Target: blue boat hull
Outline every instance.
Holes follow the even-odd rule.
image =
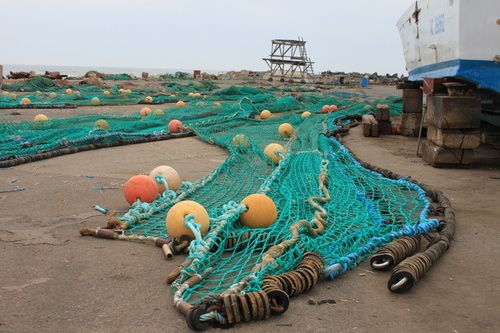
[[[445,78],[443,77],[455,78],[466,81],[473,84],[479,89],[486,89],[491,90],[497,93],[500,93],[500,63],[496,63],[492,61],[471,60],[457,59],[456,60],[446,61],[413,69],[409,73],[409,81],[421,81],[424,77],[433,78]]]

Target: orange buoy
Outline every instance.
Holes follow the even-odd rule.
[[[290,137],[293,133],[294,132],[293,127],[291,124],[287,123],[284,123],[279,126],[278,131],[281,136],[285,136]]]
[[[264,194],[251,194],[242,200],[241,204],[245,205],[247,207],[247,211],[240,214],[239,220],[242,225],[252,228],[265,228],[270,226],[276,221],[277,217],[277,208],[273,200]]]
[[[148,176],[144,175],[137,175],[130,178],[126,183],[124,187],[124,193],[126,201],[131,205],[139,199],[143,202],[153,202],[157,198],[158,194],[158,187],[156,182]]]
[[[140,110],[140,115],[144,117],[145,116],[149,115],[150,112],[151,114],[151,109],[147,107],[145,107]]]
[[[68,94],[68,95],[73,93],[72,89],[69,88],[65,90],[65,93]]]
[[[311,113],[312,112],[306,111],[302,113],[301,118],[303,120],[308,117]]]
[[[168,127],[170,133],[178,133],[182,131],[183,130],[183,126],[181,122],[181,121],[174,119],[169,122]]]
[[[48,119],[49,118],[45,115],[43,114],[39,114],[35,116],[34,119],[35,122],[42,121],[47,121]]]
[[[102,93],[106,96],[110,96],[110,91],[106,90]]]
[[[338,107],[335,105],[330,105],[328,111],[329,112],[336,112],[338,111]]]
[[[186,200],[179,202],[171,207],[166,217],[166,228],[169,236],[176,238],[183,235],[187,235],[194,239],[194,234],[191,229],[184,226],[184,220],[186,216],[190,214],[194,215],[194,222],[201,225],[200,231],[203,236],[209,229],[210,225],[210,219],[208,213],[202,205],[194,201]]]
[[[264,150],[264,153],[273,160],[274,164],[276,164],[277,165],[282,158],[282,157],[276,154],[276,151],[280,151],[284,157],[285,153],[286,155],[284,147],[279,144],[275,143],[270,143],[272,144],[267,145]]]
[[[263,110],[260,114],[261,119],[267,119],[271,117],[272,113],[268,110]]]
[[[21,103],[24,104],[31,104],[31,102],[29,98],[25,97],[23,99],[22,97]]]
[[[50,98],[53,99],[57,98],[57,94],[55,92],[51,92],[49,95]]]
[[[178,107],[184,107],[185,106],[185,102],[181,100],[177,102],[176,105]]]
[[[181,180],[179,175],[175,169],[169,166],[162,165],[155,168],[150,172],[149,177],[156,181],[154,177],[158,174],[161,174],[167,182],[169,190],[176,191],[178,190],[181,184]],[[164,193],[166,189],[164,184],[157,183],[158,189],[159,194]]]
[[[322,113],[328,113],[329,109],[329,105],[323,105],[322,110],[321,108]]]

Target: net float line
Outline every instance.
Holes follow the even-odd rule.
[[[324,263],[322,257],[318,254],[314,252],[308,252],[303,255],[303,259],[300,261],[295,270],[278,275],[272,276],[268,276],[263,279],[264,286],[263,284],[262,290],[269,292],[277,290],[281,290],[291,297],[309,291],[318,281],[320,275],[324,268]]]
[[[262,291],[247,293],[225,293],[215,300],[201,302],[195,305],[184,302],[177,303],[178,310],[185,315],[188,327],[194,330],[204,330],[211,326],[215,328],[230,328],[239,323],[260,320],[267,320],[272,315],[280,315],[288,310],[290,302],[290,297],[310,290],[318,280],[324,265],[322,257],[313,251],[304,254],[302,259],[295,270],[280,275],[264,277]],[[205,272],[201,275],[196,274],[182,284],[186,288],[200,282],[209,272]],[[189,262],[180,265],[179,269],[185,267]]]
[[[116,141],[110,142],[100,142],[94,141],[100,138],[96,136],[95,140],[90,144],[74,147],[65,147],[49,151],[33,154],[22,156],[16,156],[14,155],[6,157],[6,160],[0,161],[0,168],[5,168],[47,159],[60,156],[97,149],[107,148],[119,146],[152,142],[184,137],[195,136],[196,134],[191,131],[173,134],[155,135],[146,135],[142,138],[130,140],[125,140],[120,136],[129,135],[131,133],[112,133],[119,137]],[[71,144],[71,142],[65,142],[65,144]],[[134,134],[134,136],[138,136],[140,134]]]
[[[384,271],[391,270],[398,264],[402,261],[409,256],[414,254],[418,249],[420,245],[421,239],[420,234],[415,236],[405,236],[395,240],[390,243],[386,246],[378,250],[379,251],[370,258],[370,263],[373,269]]]
[[[435,196],[439,203],[440,207],[444,213],[444,220],[438,229],[438,232],[429,244],[427,248],[423,253],[419,253],[406,259],[393,269],[392,274],[388,282],[388,288],[391,292],[398,293],[404,293],[411,289],[418,280],[424,276],[437,261],[448,249],[456,228],[454,212],[448,199],[440,192],[434,192]]]
[[[157,237],[132,235],[126,235],[117,230],[101,228],[94,229],[88,228],[81,228],[79,233],[83,236],[94,236],[98,238],[117,240],[122,240],[152,242],[158,247],[162,248],[164,255],[166,259],[172,259],[174,254],[179,254],[184,252],[184,250],[188,248],[191,241],[190,237],[185,235],[175,238],[170,237],[166,239]]]
[[[455,212],[449,199],[440,191],[433,189],[430,185],[422,184],[415,180],[398,174],[389,170],[374,166],[357,158],[355,154],[348,149],[349,153],[365,168],[381,174],[385,177],[396,180],[403,179],[420,187],[438,208],[428,207],[429,211],[440,212],[443,216],[437,229],[437,233],[431,241],[424,252],[416,254],[414,256],[407,258],[394,268],[388,283],[388,288],[391,292],[402,293],[411,289],[416,282],[428,272],[433,264],[437,262],[448,249],[456,230],[456,225]]]
[[[214,305],[210,305],[207,303],[200,303],[190,308],[186,314],[186,321],[189,328],[198,331],[205,330],[210,327],[228,329],[233,327],[240,322],[246,322],[269,319],[273,312],[273,306],[268,294],[263,291],[258,292],[254,292],[237,295],[235,294],[227,294],[222,297],[222,303]]]

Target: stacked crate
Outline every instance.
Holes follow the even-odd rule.
[[[470,96],[427,95],[427,110],[425,118],[425,122],[427,127],[427,140],[422,141],[419,148],[423,158],[426,162],[435,167],[473,166],[474,154],[473,149],[477,148],[481,143],[480,125],[481,109],[481,104],[478,98]]]
[[[392,134],[392,124],[390,118],[390,109],[388,105],[386,104],[381,103],[377,105],[375,117],[378,123],[378,130],[379,134],[385,135],[389,135]]]
[[[423,99],[423,93],[419,86],[415,88],[407,88],[403,89],[402,119],[401,117],[402,127],[401,134],[404,136],[418,137],[420,132],[420,128],[422,121]]]

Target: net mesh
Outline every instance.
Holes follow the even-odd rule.
[[[370,98],[364,94],[340,92],[327,94],[317,93],[313,87],[273,88],[234,86],[222,89],[211,83],[195,82],[181,84],[173,81],[164,83],[162,91],[135,90],[124,95],[117,87],[110,89],[110,95],[104,95],[102,87],[79,87],[80,99],[66,94],[59,87],[57,97],[52,99],[45,92],[29,95],[33,103],[91,103],[88,98],[98,93],[102,104],[142,103],[148,93],[156,103],[177,102],[180,98],[187,103],[182,108],[172,105],[164,106],[161,113],[147,115],[95,114],[80,115],[67,119],[51,119],[44,121],[0,122],[0,159],[4,160],[100,142],[129,141],[168,134],[168,123],[174,119],[180,120],[187,131],[192,131],[203,141],[226,148],[230,155],[219,167],[195,182],[184,182],[176,192],[168,190],[151,203],[135,202],[129,212],[115,219],[127,225],[125,234],[142,237],[169,238],[164,220],[170,208],[181,200],[192,200],[201,204],[210,215],[210,227],[207,234],[192,241],[188,256],[191,264],[183,267],[178,280],[171,285],[173,294],[182,289],[181,300],[193,303],[225,292],[239,283],[248,292],[261,290],[264,276],[282,274],[295,268],[304,253],[312,251],[319,253],[326,264],[325,274],[331,278],[352,268],[389,242],[404,235],[422,234],[436,227],[438,221],[427,218],[430,204],[421,188],[405,179],[391,180],[362,167],[336,139],[325,134],[340,126],[334,121],[344,115],[361,115],[374,110],[378,103],[389,104],[392,116],[401,113],[401,98],[396,96],[380,99]],[[264,193],[276,204],[278,215],[277,221],[267,228],[252,229],[239,223],[239,216],[246,208],[239,203],[247,196],[255,193]],[[286,149],[283,158],[276,166],[263,151],[269,143],[278,143]],[[183,282],[195,274],[204,275],[204,281],[185,289],[180,288]],[[291,137],[279,135],[278,128],[283,122],[293,125],[294,133]],[[322,106],[335,104],[340,111],[333,113],[318,113]],[[3,94],[0,105],[6,107],[19,101]],[[263,121],[257,115],[266,108],[274,115]],[[238,135],[245,135],[248,145],[233,140]],[[96,126],[97,120],[105,120],[110,127],[104,128]],[[310,115],[303,120],[303,111],[311,111]],[[201,92],[200,96],[193,96],[193,91]]]

